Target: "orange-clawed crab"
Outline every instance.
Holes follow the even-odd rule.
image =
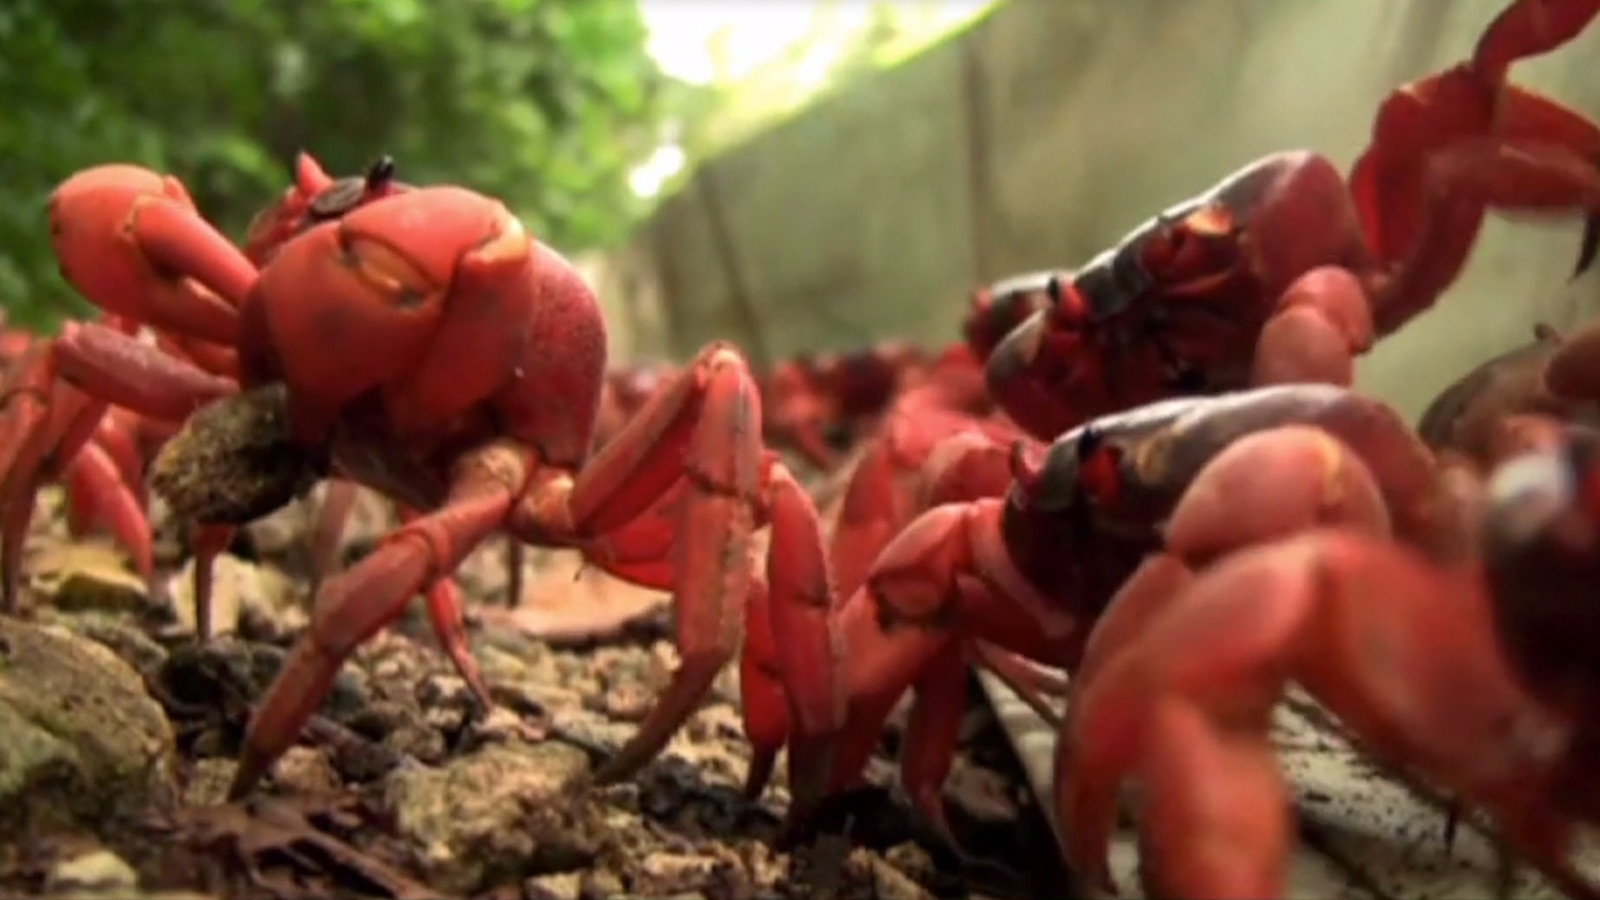
[[[103,326],[128,335],[152,336],[161,353],[138,352],[126,360],[87,360],[76,335],[26,345],[9,368],[1,398],[6,419],[0,421],[0,593],[7,608],[15,608],[22,545],[39,487],[47,478],[97,464],[97,448],[111,447],[136,424],[147,451],[166,438],[187,412],[168,397],[151,395],[141,376],[159,377],[176,364],[186,373],[193,396],[229,393],[237,376],[238,314],[230,299],[254,280],[255,268],[298,231],[404,187],[392,181],[393,163],[384,158],[364,176],[334,180],[309,155],[300,155],[294,184],[251,224],[244,255],[206,225],[180,181],[132,166],[113,165],[87,170],[60,186],[51,200],[51,238],[65,278],[104,311]],[[148,577],[150,541],[141,488],[135,492],[95,491],[103,516],[115,516],[115,531]],[[209,633],[211,562],[231,540],[231,529],[201,529],[195,537],[195,615],[202,634]],[[119,364],[160,366],[160,371],[125,370],[108,393],[80,390],[77,383],[106,381],[102,370]],[[118,465],[132,466],[133,456],[123,451]],[[142,465],[133,480],[142,486]]]
[[[961,642],[982,641],[1047,666],[1076,671],[1102,612],[1128,596],[1169,589],[1194,565],[1225,551],[1321,524],[1381,520],[1407,541],[1442,555],[1456,544],[1457,495],[1436,475],[1431,455],[1392,408],[1344,388],[1309,384],[1265,388],[1217,397],[1172,400],[1096,420],[1059,438],[1040,455],[1038,445],[986,442],[962,435],[937,452],[949,459],[927,498],[930,507],[891,541],[855,591],[832,614],[829,639],[841,646],[837,663],[789,686],[799,704],[836,713],[797,729],[790,761],[800,825],[823,795],[847,789],[858,777],[893,703],[913,684],[917,692],[903,746],[902,777],[917,807],[938,821],[942,783],[956,742],[967,685]],[[1226,508],[1227,519],[1197,528],[1189,507]]]
[[[1600,683],[1593,646],[1600,623],[1593,597],[1600,571],[1600,432],[1547,419],[1523,419],[1520,445],[1489,483],[1477,557],[1450,565],[1388,540],[1376,511],[1364,529],[1317,530],[1251,548],[1220,560],[1186,584],[1118,600],[1091,641],[1069,708],[1056,786],[1070,864],[1099,888],[1111,889],[1106,857],[1121,781],[1135,775],[1144,785],[1140,829],[1142,880],[1153,897],[1283,897],[1294,830],[1291,796],[1270,739],[1270,715],[1291,680],[1303,686],[1351,730],[1364,750],[1417,771],[1489,813],[1507,846],[1523,855],[1569,897],[1600,897],[1571,861],[1575,825],[1600,822],[1600,783],[1593,768]],[[1177,514],[1210,529],[1237,515],[1198,496]],[[1375,493],[1372,475],[1352,464],[1350,487],[1366,497]]]
[[[1255,161],[1206,192],[1155,217],[1079,270],[1021,285],[1046,307],[1001,342],[988,359],[988,383],[996,400],[1015,422],[1036,435],[1053,436],[1096,416],[1177,395],[1215,393],[1263,384],[1308,381],[1351,384],[1354,358],[1431,306],[1459,275],[1489,209],[1532,213],[1600,209],[1600,128],[1574,111],[1506,81],[1508,69],[1515,61],[1553,50],[1580,33],[1600,10],[1600,0],[1515,0],[1486,29],[1469,61],[1394,91],[1376,113],[1371,142],[1345,180],[1329,159],[1308,151],[1277,153]],[[1593,254],[1589,240],[1579,267]]]
[[[51,209],[58,233],[118,234],[163,226],[136,254],[107,240],[60,244],[68,279],[104,306],[150,322],[153,310],[170,311],[168,328],[193,323],[238,352],[237,384],[99,324],[69,325],[53,349],[53,372],[83,391],[149,415],[186,423],[157,457],[151,481],[176,514],[223,530],[280,506],[321,476],[337,475],[377,490],[422,513],[399,527],[365,559],[320,585],[311,622],[251,721],[231,795],[247,793],[315,711],[349,652],[397,616],[411,597],[447,577],[476,545],[502,528],[531,543],[556,546],[627,545],[629,525],[671,491],[681,492],[671,565],[656,566],[653,588],[674,589],[682,665],[635,737],[595,777],[602,782],[627,776],[654,755],[694,708],[743,638],[746,602],[763,601],[774,635],[805,635],[821,626],[828,580],[815,510],[797,483],[762,445],[759,393],[743,357],[729,344],[710,344],[591,459],[591,438],[605,365],[605,325],[589,288],[561,256],[530,238],[500,202],[457,186],[424,187],[376,198],[284,241],[260,271],[187,206],[171,203],[164,179],[123,165],[80,172],[58,189]],[[434,625],[464,673],[482,691],[464,641],[460,608],[434,609]],[[49,407],[13,404],[5,436],[40,445]],[[770,521],[774,546],[764,579],[748,564],[751,532]],[[792,648],[817,645],[784,638],[774,649],[773,667],[798,668]],[[38,454],[0,460],[37,466]]]

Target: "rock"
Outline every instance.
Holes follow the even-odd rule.
[[[197,759],[190,768],[182,794],[184,805],[194,807],[212,806],[225,802],[228,789],[237,768],[237,762],[232,759],[220,757]]]
[[[55,609],[65,611],[101,610],[128,613],[140,613],[152,608],[148,586],[142,578],[128,568],[122,553],[111,545],[96,541],[51,541],[40,542],[30,550],[28,562],[29,587],[33,595]]]
[[[849,864],[852,868],[865,869],[873,886],[872,896],[881,900],[932,900],[932,894],[881,858],[859,848],[850,855]]]
[[[484,744],[512,741],[532,743],[543,741],[549,732],[541,723],[527,721],[515,712],[503,706],[496,705],[483,715],[475,718],[468,723],[467,731],[461,740],[463,747],[475,748]]]
[[[289,748],[274,765],[273,778],[280,790],[300,796],[317,796],[330,794],[338,790],[342,780],[322,750],[310,747],[297,747]]]
[[[34,626],[0,616],[0,735],[6,735],[0,747],[0,843],[33,829],[77,822],[94,830],[103,829],[173,795],[174,736],[161,708],[144,690],[142,677],[106,647],[63,628]]]
[[[167,650],[149,636],[144,629],[123,617],[101,614],[88,613],[63,616],[59,619],[60,624],[111,649],[117,656],[134,668],[147,680],[156,677],[168,657]]]
[[[579,900],[582,889],[582,877],[577,873],[559,873],[527,879],[523,887],[523,895],[526,900]]]
[[[256,520],[244,526],[257,554],[274,557],[287,555],[304,545],[308,547],[310,530],[317,514],[320,510],[320,503],[314,504],[307,499],[288,504],[265,517]]]
[[[46,875],[45,890],[52,893],[67,891],[88,891],[125,894],[138,888],[138,876],[132,866],[110,851],[98,849],[58,862]]]
[[[657,852],[648,855],[643,859],[635,876],[633,887],[635,892],[656,896],[678,894],[697,890],[718,862],[713,859],[697,855]]]
[[[580,877],[579,900],[609,900],[627,895],[626,887],[619,876],[613,872],[601,869],[596,869],[583,873]]]
[[[613,686],[603,695],[602,711],[613,719],[636,723],[642,721],[653,706],[656,695],[644,684],[637,682],[624,682]]]
[[[495,744],[436,769],[409,767],[396,771],[389,779],[385,797],[399,834],[411,845],[431,885],[451,895],[474,894],[489,885],[585,866],[598,853],[606,830],[591,805],[566,793],[565,785],[587,772],[589,759],[582,751],[562,743],[548,742],[535,745],[515,743]]]

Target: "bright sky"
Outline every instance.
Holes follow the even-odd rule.
[[[715,74],[709,44],[717,32],[726,27],[728,64],[734,78],[745,74],[778,54],[802,35],[813,19],[815,3],[802,0],[639,0],[639,5],[650,32],[649,51],[668,74],[693,83],[708,83]],[[681,169],[686,160],[678,147],[662,147],[632,175],[633,189],[641,196],[655,196],[665,181]],[[941,0],[939,14],[953,25],[968,18],[989,4],[984,0]],[[867,20],[869,3],[844,4],[836,11],[841,27]],[[831,61],[820,53],[804,61],[815,66],[816,72],[797,71],[797,79],[821,82]]]

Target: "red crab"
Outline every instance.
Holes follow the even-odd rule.
[[[769,442],[789,444],[818,469],[830,470],[838,465],[840,439],[880,416],[894,398],[930,364],[920,347],[901,341],[889,341],[864,349],[841,353],[805,354],[777,364],[764,380],[763,391]]]
[[[1417,699],[1415,692],[1448,682],[1456,694],[1490,699],[1489,715],[1502,716],[1508,698],[1494,628],[1474,613],[1456,621],[1456,590],[1479,594],[1475,553],[1451,562],[1447,577],[1438,560],[1414,559],[1404,550],[1370,554],[1365,537],[1322,534],[1244,553],[1203,572],[1193,586],[1129,593],[1107,612],[1084,654],[1058,759],[1058,806],[1068,827],[1068,854],[1095,881],[1104,879],[1105,808],[1121,775],[1140,772],[1148,789],[1164,792],[1144,813],[1147,888],[1160,896],[1281,896],[1288,833],[1275,830],[1283,812],[1267,812],[1275,787],[1258,712],[1270,712],[1286,676],[1298,679],[1364,738],[1364,746],[1458,789],[1466,802],[1483,802],[1487,791],[1504,790],[1461,766],[1480,762],[1439,755],[1439,739],[1481,750],[1485,743],[1437,730],[1443,720],[1407,721],[1406,708],[1467,715],[1457,704]],[[1541,326],[1534,342],[1481,364],[1442,392],[1421,418],[1420,437],[1438,455],[1440,484],[1459,501],[1459,546],[1476,550],[1484,503],[1483,481],[1504,461],[1564,443],[1563,423],[1595,423],[1600,397],[1600,327],[1591,327],[1565,340]],[[1220,713],[1241,729],[1228,737],[1256,770],[1218,777],[1206,767],[1223,763],[1216,756],[1170,754],[1159,728],[1209,728]],[[1318,612],[1360,605],[1359,619],[1385,630],[1379,645],[1366,633],[1301,654],[1294,616],[1321,634],[1338,634]],[[1232,820],[1195,803],[1194,784],[1214,790],[1231,776],[1251,784],[1241,794],[1260,800]],[[1390,657],[1426,661],[1429,670],[1372,668],[1362,648],[1404,646],[1410,634],[1429,635],[1428,646]],[[1185,850],[1207,831],[1242,851],[1225,869],[1212,868]],[[1201,498],[1178,509],[1195,528],[1219,528],[1239,511]],[[1168,653],[1168,642],[1178,639],[1207,648],[1205,694],[1198,695],[1183,652]],[[1159,695],[1187,705],[1188,722],[1156,722],[1147,703]],[[1243,638],[1243,622],[1280,630],[1220,646],[1204,630],[1223,626]],[[1560,852],[1518,841],[1550,874],[1562,879]],[[1452,616],[1450,630],[1466,628],[1462,641],[1434,642],[1432,616]],[[1520,583],[1567,592],[1572,585],[1537,577],[1545,570],[1531,570]],[[1173,740],[1188,750],[1206,741],[1187,730]],[[1224,654],[1254,655],[1250,662],[1216,668]],[[1319,565],[1329,574],[1312,584],[1303,575]],[[1500,550],[1529,550],[1490,541],[1491,564]],[[1322,666],[1328,660],[1361,660],[1348,669]],[[1377,691],[1359,676],[1382,671]],[[1552,647],[1523,646],[1516,652],[1537,656]],[[1486,513],[1506,525],[1509,507]],[[1517,748],[1490,740],[1491,754]],[[1519,463],[1502,470],[1515,486]],[[1268,669],[1277,674],[1238,691]],[[1231,697],[1223,711],[1208,698]],[[1506,805],[1490,798],[1490,808],[1506,814]],[[1470,729],[1484,720],[1454,719]],[[1544,800],[1529,790],[1535,808]]]
[[[320,586],[310,631],[298,642],[250,724],[231,796],[246,794],[316,710],[348,652],[397,616],[412,596],[447,576],[478,543],[502,528],[533,544],[584,548],[604,537],[625,545],[630,524],[676,485],[684,485],[673,563],[651,587],[675,589],[682,665],[637,734],[595,777],[602,782],[625,777],[653,756],[694,708],[743,638],[746,602],[758,595],[768,602],[775,634],[804,635],[822,623],[814,609],[828,594],[816,512],[799,486],[761,445],[759,394],[743,357],[728,344],[710,344],[597,455],[588,457],[605,363],[605,329],[596,302],[573,268],[553,251],[533,241],[500,202],[459,187],[425,187],[381,197],[286,240],[260,272],[189,209],[178,211],[125,188],[106,193],[106,183],[162,184],[155,174],[112,166],[75,175],[57,192],[53,217],[68,231],[93,221],[144,224],[147,209],[160,210],[169,224],[161,282],[146,269],[108,285],[90,276],[123,259],[99,245],[91,273],[63,259],[68,276],[93,299],[146,319],[159,291],[181,284],[205,316],[185,306],[183,318],[231,332],[243,388],[101,325],[69,325],[55,347],[56,370],[85,389],[142,413],[186,422],[157,459],[153,482],[177,513],[224,528],[272,510],[326,473],[354,480],[425,513],[402,525],[365,559]],[[747,565],[751,531],[770,520],[775,544],[764,580]],[[37,439],[44,411],[30,405],[4,431]],[[817,642],[784,640],[772,652],[785,671],[813,662],[792,653]],[[469,661],[459,629],[435,619],[444,639]]]
[[[930,485],[943,478],[945,462],[961,457],[955,452],[935,459],[933,450],[958,435],[970,435],[974,440],[1002,442],[1024,436],[1010,420],[994,409],[984,383],[982,365],[997,342],[1041,307],[1040,292],[1027,289],[1048,279],[1046,275],[1031,274],[1012,277],[974,290],[962,328],[965,340],[950,346],[935,360],[930,372],[895,395],[875,430],[867,436],[864,448],[843,488],[843,501],[830,545],[830,558],[839,591],[846,595],[855,590],[865,572],[890,539],[927,506],[925,497]],[[1002,493],[1006,483],[1003,479],[996,487]]]
[[[1575,825],[1600,823],[1600,785],[1592,767],[1600,678],[1592,648],[1598,630],[1592,594],[1600,572],[1600,431],[1525,418],[1520,451],[1498,470],[1487,491],[1480,564],[1445,564],[1385,539],[1382,530],[1317,530],[1229,555],[1184,585],[1121,598],[1091,639],[1068,712],[1056,781],[1069,862],[1096,886],[1112,890],[1105,858],[1121,781],[1137,775],[1144,788],[1140,825],[1142,881],[1153,897],[1283,897],[1295,828],[1289,791],[1269,736],[1271,712],[1291,680],[1300,684],[1352,730],[1365,751],[1407,766],[1489,812],[1508,847],[1522,854],[1569,897],[1600,898],[1600,888],[1576,870],[1572,858]],[[1177,512],[1197,528],[1215,529],[1238,520],[1237,510],[1197,497]]]
[[[996,400],[1018,424],[1038,436],[1055,435],[1099,415],[1178,395],[1221,392],[1259,384],[1310,381],[1351,384],[1354,358],[1428,308],[1459,275],[1489,208],[1522,212],[1600,211],[1600,128],[1575,112],[1505,81],[1510,64],[1552,50],[1576,36],[1600,10],[1600,0],[1516,0],[1487,28],[1469,61],[1394,91],[1377,111],[1370,144],[1345,180],[1329,160],[1310,151],[1279,152],[1251,163],[1201,195],[1162,213],[1082,268],[1026,287],[1043,292],[1046,308],[1001,342],[988,361],[988,381]]]
[[[1529,416],[1547,417],[1600,428],[1600,323],[1595,323],[1566,338],[1548,325],[1536,326],[1534,341],[1484,362],[1443,391],[1422,414],[1417,428],[1421,437],[1440,456],[1443,463],[1482,478],[1519,442],[1517,424]]]
[[[1264,388],[1218,397],[1177,399],[1100,419],[1060,437],[1041,455],[1021,442],[995,443],[965,437],[942,449],[944,474],[930,488],[929,508],[896,536],[830,620],[831,639],[842,647],[836,664],[788,685],[799,703],[841,712],[814,731],[796,730],[801,759],[791,758],[797,824],[803,824],[822,796],[846,789],[857,779],[893,704],[913,683],[918,690],[905,741],[901,776],[918,807],[938,822],[940,795],[967,698],[962,642],[982,641],[1046,666],[1077,670],[1094,625],[1114,598],[1172,586],[1185,565],[1317,524],[1380,522],[1413,543],[1444,553],[1456,544],[1457,499],[1435,474],[1431,456],[1392,408],[1341,387],[1308,384]],[[1228,521],[1196,531],[1183,508],[1215,505],[1226,495]],[[1378,480],[1376,494],[1355,473],[1355,460],[1364,461]]]
[[[406,188],[392,180],[394,164],[385,157],[361,177],[334,180],[308,154],[299,156],[295,185],[251,224],[244,257],[205,223],[180,181],[131,166],[103,166],[85,172],[61,186],[52,197],[51,234],[65,276],[105,311],[104,325],[130,335],[146,329],[165,355],[192,362],[213,376],[208,389],[220,393],[238,375],[236,313],[227,297],[254,279],[254,265],[268,260],[279,243],[311,224],[334,217],[365,202]],[[142,386],[124,377],[118,393],[103,397],[78,391],[72,369],[85,365],[76,353],[59,354],[57,341],[42,341],[26,350],[9,372],[3,393],[10,422],[0,423],[0,509],[4,510],[0,555],[6,606],[14,606],[21,547],[39,484],[52,472],[71,466],[96,433],[109,440],[134,420],[152,445],[168,437],[185,411],[162,407],[156,416],[109,412],[111,403],[149,403]],[[207,528],[194,535],[196,623],[202,636],[210,633],[209,599],[213,560],[231,541],[232,529]],[[141,489],[136,507],[117,505],[119,526],[129,539],[143,542],[131,549],[139,566],[148,569],[148,531]],[[117,493],[100,493],[101,502],[116,502]]]

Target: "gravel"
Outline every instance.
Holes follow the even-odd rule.
[[[435,645],[420,608],[357,652],[299,746],[287,754],[255,797],[238,805],[222,803],[245,721],[307,620],[306,509],[294,506],[253,527],[219,564],[213,640],[195,641],[185,551],[173,528],[160,528],[164,576],[149,590],[103,544],[72,542],[61,535],[57,496],[44,497],[30,546],[23,619],[0,619],[0,633],[21,642],[53,641],[62,650],[26,672],[0,667],[0,721],[23,718],[62,777],[17,781],[14,792],[60,814],[21,819],[0,847],[0,893],[6,896],[595,898],[602,897],[1005,897],[1063,893],[1049,832],[987,707],[975,707],[948,792],[952,823],[969,856],[960,858],[926,834],[892,790],[895,728],[869,771],[871,786],[841,800],[821,835],[788,851],[777,850],[787,797],[779,786],[752,804],[738,795],[749,753],[740,729],[736,671],[725,672],[709,700],[659,758],[630,782],[606,789],[574,788],[602,755],[623,742],[676,661],[661,599],[586,571],[568,554],[532,554],[527,605],[513,613],[501,610],[505,559],[499,546],[484,547],[464,568],[460,582],[475,605],[470,635],[496,705],[481,711]],[[42,729],[37,707],[67,702],[59,685],[106,707],[67,726]],[[355,514],[348,534],[351,559],[368,549],[389,519],[381,503]],[[637,620],[612,635],[582,635],[580,618],[604,618]],[[569,637],[560,646],[527,636],[528,627]]]

